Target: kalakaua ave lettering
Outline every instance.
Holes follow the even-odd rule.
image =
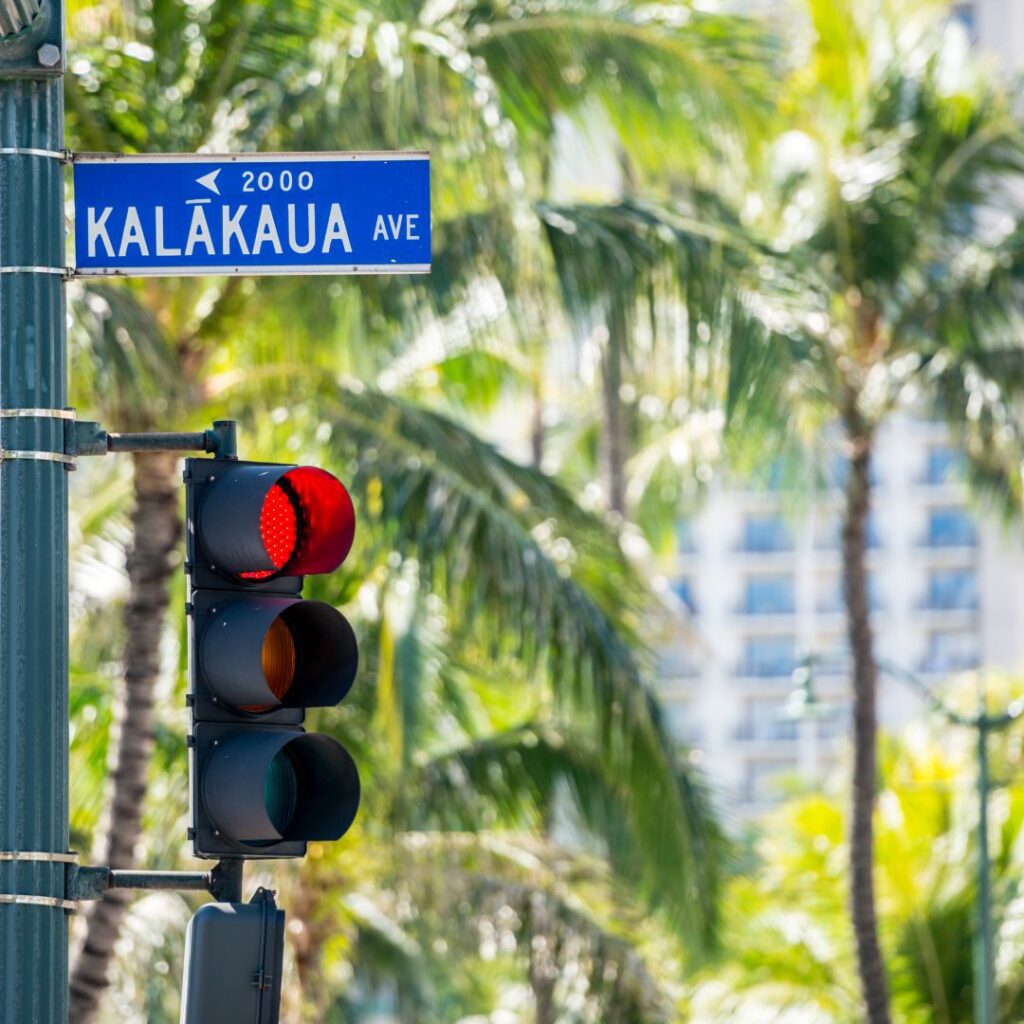
[[[332,203],[326,214],[313,203],[289,203],[283,212],[279,206],[276,212],[270,205],[226,204],[208,213],[204,202],[193,200],[191,217],[185,237],[169,237],[165,225],[165,207],[159,206],[143,210],[144,218],[135,205],[125,208],[122,221],[113,218],[114,206],[86,209],[88,258],[95,259],[98,254],[120,259],[135,255],[142,257],[175,257],[202,254],[212,257],[257,256],[264,252],[283,255],[286,251],[300,255],[316,252],[328,256],[337,245],[346,253],[353,252],[347,225],[340,203]],[[406,238],[418,240],[415,215],[406,218]]]

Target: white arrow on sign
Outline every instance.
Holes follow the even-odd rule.
[[[216,183],[216,180],[221,171],[221,167],[196,179],[197,183],[202,185],[206,188],[220,196],[219,188]]]

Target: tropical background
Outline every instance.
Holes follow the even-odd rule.
[[[1024,549],[1020,536],[1024,361],[1024,122],[1013,66],[1024,50],[1024,2],[911,0],[643,3],[621,0],[107,0],[69,5],[68,146],[75,150],[149,153],[414,148],[432,152],[433,272],[426,278],[165,279],[70,286],[72,393],[78,412],[116,430],[203,429],[215,418],[238,418],[243,457],[327,465],[349,485],[358,509],[357,545],[340,573],[308,582],[307,592],[342,609],[358,630],[362,667],[350,697],[312,723],[345,743],[361,769],[364,800],[355,829],[297,862],[250,866],[246,887],[271,886],[288,913],[284,1021],[520,1023],[1011,1021],[1024,1019],[1024,759],[1021,692]],[[72,486],[72,842],[86,863],[196,869],[189,852],[181,465],[174,456],[138,455],[82,465]],[[199,901],[185,895],[113,892],[74,922],[72,1024],[177,1021],[186,925]],[[993,922],[992,993],[979,997],[978,824],[984,806]],[[902,613],[926,616],[914,649],[892,594],[916,572],[928,574],[925,598],[903,594]],[[989,799],[978,798],[977,718],[1000,722],[987,738]],[[737,545],[757,564],[737,577]]]

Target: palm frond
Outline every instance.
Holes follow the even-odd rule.
[[[471,906],[479,929],[459,928],[449,939],[450,946],[464,955],[473,954],[482,934],[494,936],[505,949],[512,948],[535,969],[543,965],[549,978],[580,977],[578,996],[598,1019],[616,1024],[655,1024],[674,1019],[670,989],[675,979],[655,975],[643,955],[647,944],[657,946],[657,935],[642,919],[617,916],[600,863],[525,837],[484,835],[412,833],[404,836],[404,850],[396,862],[404,877],[402,888],[420,893],[442,915],[456,916],[456,908]],[[552,994],[556,1002],[567,997],[556,985]]]
[[[75,399],[85,405],[98,404],[124,428],[131,423],[150,422],[174,409],[186,384],[180,378],[175,348],[153,314],[130,289],[119,284],[89,284],[71,296],[72,328],[69,334],[76,366]]]
[[[677,908],[684,928],[705,941],[713,932],[713,885],[705,872],[715,872],[708,807],[690,775],[682,771],[653,695],[630,648],[639,628],[636,586],[621,553],[612,548],[598,522],[581,511],[554,482],[497,454],[491,447],[444,417],[365,390],[348,396],[332,417],[343,450],[358,452],[353,486],[390,547],[418,561],[424,578],[446,599],[451,619],[466,626],[485,612],[499,650],[547,671],[557,701],[593,723],[593,742],[608,759],[609,771],[625,772],[624,783],[637,821],[662,822],[679,857],[678,870],[684,895]],[[571,525],[576,551],[560,533]]]
[[[695,912],[684,871],[688,868],[697,872],[696,886],[713,890],[717,883],[716,864],[726,849],[708,820],[708,795],[692,774],[679,780],[680,800],[688,801],[682,820],[671,822],[672,804],[663,805],[652,819],[643,816],[654,808],[636,802],[601,752],[588,747],[586,737],[567,736],[552,727],[526,725],[434,759],[420,771],[414,804],[405,811],[414,828],[434,822],[446,828],[466,829],[507,827],[536,828],[544,822],[556,823],[570,806],[585,830],[606,843],[610,861],[625,885],[635,886],[651,908],[667,911],[668,920],[691,922]],[[679,852],[692,842],[691,829],[704,820],[702,848],[682,859]],[[697,923],[702,930],[710,931],[709,923]]]

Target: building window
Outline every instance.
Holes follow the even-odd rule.
[[[692,581],[688,578],[682,578],[673,582],[671,588],[678,599],[684,604],[691,614],[697,614],[697,606],[693,592],[693,588]]]
[[[825,471],[825,481],[826,485],[836,490],[845,490],[849,478],[851,466],[849,459],[845,456],[838,454],[830,458]],[[877,460],[872,460],[869,466],[868,478],[869,484],[872,488],[879,486],[881,482]]]
[[[951,13],[951,21],[962,26],[972,42],[977,41],[977,17],[974,3],[970,2],[954,3]]]
[[[869,513],[866,532],[866,541],[868,549],[877,549],[883,546],[874,513]]]
[[[766,678],[775,677],[790,677],[796,666],[795,640],[793,636],[761,636],[748,638],[745,645],[744,658],[740,668],[740,675]]]
[[[765,552],[790,551],[793,547],[792,539],[788,528],[782,520],[775,516],[750,516],[744,522],[743,550],[750,552]]]
[[[703,735],[697,716],[690,701],[663,698],[663,705],[671,732],[681,743],[688,745],[694,745],[701,742]]]
[[[761,699],[755,698],[747,701],[744,708],[743,717],[736,731],[736,739],[743,741],[794,741],[797,737],[798,723],[794,719],[785,717],[785,704],[777,699]]]
[[[749,577],[746,581],[746,589],[741,611],[744,615],[768,615],[793,614],[795,606],[793,577],[789,575],[765,575]]]
[[[976,575],[972,569],[933,570],[929,574],[926,607],[930,609],[943,610],[975,610],[978,606],[978,595]]]
[[[676,537],[678,552],[684,554],[692,554],[696,552],[696,548],[693,536],[693,528],[692,521],[688,519],[679,519],[676,524]]]
[[[957,479],[960,475],[963,462],[962,456],[951,447],[947,445],[931,447],[928,452],[925,479],[926,483],[932,485],[944,485]]]
[[[933,547],[973,547],[976,542],[976,533],[974,523],[965,508],[951,506],[933,509],[929,513],[927,537],[927,545]]]
[[[964,670],[976,667],[979,663],[978,639],[975,633],[966,631],[944,631],[930,633],[927,653],[921,667],[923,671],[933,673],[945,673]]]

